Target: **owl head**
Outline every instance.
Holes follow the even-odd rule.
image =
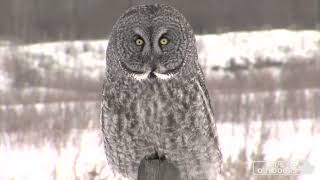
[[[128,75],[136,80],[159,79],[168,80],[182,73],[182,69],[189,63],[196,58],[196,49],[194,35],[191,26],[180,12],[170,6],[159,4],[154,4],[152,5],[142,5],[133,7],[127,10],[117,21],[113,28],[110,38],[107,53],[107,69],[108,67],[108,62],[117,66],[117,71],[124,71],[124,74]]]

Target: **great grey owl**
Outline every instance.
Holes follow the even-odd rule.
[[[190,25],[181,13],[170,6],[159,4],[141,5],[130,8],[116,22],[111,33],[106,54],[106,77],[104,82],[101,118],[105,150],[107,161],[115,172],[121,174],[129,179],[137,179],[139,167],[144,159],[149,160],[155,159],[168,162],[180,172],[177,179],[188,180],[205,180],[214,179],[210,176],[219,170],[221,163],[221,155],[218,143],[216,128],[212,110],[202,71],[199,66],[194,34]]]

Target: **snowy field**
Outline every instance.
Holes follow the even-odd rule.
[[[229,60],[233,58],[237,64],[245,64],[247,60],[254,64],[259,59],[265,60],[269,59],[284,62],[288,60],[292,57],[301,57],[304,59],[311,58],[320,55],[320,31],[297,31],[283,30],[279,30],[249,32],[234,32],[217,35],[205,35],[197,37],[198,42],[203,43],[203,50],[200,55],[201,59],[209,59],[206,63],[210,66],[219,66],[224,67],[228,65]]]
[[[110,180],[117,179],[106,164],[99,126],[97,99],[96,91],[85,91],[81,94],[73,89],[63,89],[60,85],[35,86],[19,88],[14,87],[14,75],[5,63],[19,56],[18,63],[25,63],[31,72],[35,72],[41,80],[48,80],[48,82],[56,82],[54,78],[70,78],[68,83],[86,78],[85,83],[90,82],[96,83],[99,90],[105,66],[105,51],[107,47],[108,40],[93,40],[91,41],[67,41],[20,45],[5,43],[0,44],[0,175],[0,180],[69,179],[105,179]],[[277,89],[272,92],[250,92],[246,94],[214,94],[217,101],[214,107],[219,114],[215,116],[220,120],[217,126],[225,168],[230,168],[225,178],[234,180],[243,175],[236,170],[235,165],[241,163],[240,169],[244,168],[250,180],[263,178],[252,175],[250,168],[254,159],[270,161],[279,160],[310,163],[313,168],[311,173],[291,178],[282,177],[275,177],[276,180],[315,180],[320,179],[320,106],[320,93],[318,87],[312,87],[294,91]],[[196,36],[199,55],[199,60],[202,65],[207,76],[215,76],[212,70],[217,67],[223,72],[233,63],[250,68],[262,61],[272,61],[276,63],[286,63],[295,58],[302,61],[311,60],[320,60],[320,31],[294,31],[281,29],[277,30],[248,32],[235,32],[216,35],[206,35]],[[295,113],[303,118],[282,119],[264,115],[269,113],[289,116]],[[49,95],[51,99],[50,103],[41,100]],[[40,126],[32,127],[29,123],[34,123]],[[58,101],[60,96],[69,98]],[[84,99],[82,95],[92,93]],[[9,118],[17,124],[7,122]],[[29,97],[31,101],[21,102]],[[59,137],[56,142],[52,137]],[[21,128],[24,132],[14,130]],[[12,103],[2,102],[4,99]],[[1,97],[10,95],[15,97]],[[292,109],[289,105],[296,106]],[[10,128],[10,132],[5,131]]]
[[[217,35],[206,35],[196,36],[200,63],[208,67],[205,71],[209,70],[213,67],[225,68],[229,66],[231,61],[239,65],[251,66],[262,61],[272,61],[284,63],[293,58],[300,58],[304,60],[320,56],[320,31],[293,31],[281,29],[279,30],[244,32],[233,32]],[[40,71],[43,70],[43,66],[51,65],[52,71],[56,71],[61,68],[65,73],[78,72],[87,77],[92,79],[96,79],[103,74],[105,63],[105,51],[107,47],[108,40],[92,40],[90,41],[66,41],[34,44],[28,45],[20,45],[16,46],[12,45],[0,48],[0,78],[1,82],[0,87],[0,91],[5,89],[11,82],[5,69],[1,66],[8,57],[12,56],[12,53],[17,54],[21,54],[29,64]],[[209,76],[211,71],[205,73]]]
[[[105,157],[101,137],[101,133],[99,129],[90,129],[81,131],[75,130],[68,136],[66,145],[61,146],[48,142],[39,145],[21,144],[16,144],[14,141],[15,134],[2,133],[0,136],[3,141],[0,145],[0,179],[19,179],[23,180],[44,179],[81,179],[87,179],[96,175],[98,179],[102,178],[113,179],[114,175],[105,163]],[[312,173],[299,176],[298,180],[317,180],[320,176],[320,123],[312,120],[304,119],[294,122],[286,121],[288,122],[275,121],[264,124],[259,121],[252,122],[248,125],[227,123],[218,123],[217,127],[220,138],[221,147],[225,164],[230,157],[232,161],[237,161],[240,150],[245,149],[248,161],[246,165],[250,167],[252,160],[250,157],[252,153],[257,153],[259,145],[262,143],[262,152],[265,156],[265,161],[273,161],[281,158],[292,161],[308,161],[314,168]],[[260,135],[264,132],[264,136]]]

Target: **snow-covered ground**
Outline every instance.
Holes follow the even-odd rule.
[[[249,124],[245,124],[221,123],[217,125],[221,147],[224,157],[225,162],[230,156],[233,160],[237,160],[240,149],[246,149],[247,157],[250,161],[252,152],[256,152],[258,146],[261,141],[261,136],[267,140],[263,144],[264,161],[275,161],[281,159],[288,161],[296,162],[301,161],[310,163],[315,169],[312,173],[300,175],[299,180],[314,180],[320,178],[320,158],[319,154],[320,150],[320,126],[319,121],[302,119],[303,120],[289,121],[269,121],[264,124],[261,121],[249,122]]]
[[[247,59],[249,62],[254,64],[259,58],[264,59],[269,59],[281,62],[284,62],[293,57],[300,57],[305,59],[314,57],[320,55],[320,31],[293,31],[282,29],[277,30],[248,32],[234,32],[217,35],[205,35],[197,37],[198,42],[204,43],[202,44],[203,49],[200,54],[201,59],[207,59],[207,65],[212,66],[218,66],[223,67],[227,66],[228,60],[233,58],[237,64],[245,64]]]
[[[1,81],[0,86],[0,92],[3,91],[7,91],[8,89],[9,86],[10,88],[11,84],[11,79],[8,75],[7,72],[5,72],[0,69],[0,83]]]
[[[52,142],[48,140],[41,144],[20,144],[15,141],[17,135],[13,133],[0,133],[0,179],[73,179],[77,176],[81,179],[88,179],[96,171],[99,177],[113,179],[112,173],[106,164],[102,144],[100,130],[90,128],[86,130],[73,130],[68,136],[65,144]],[[320,127],[319,120],[309,119],[289,121],[274,121],[263,124],[259,121],[255,121],[248,124],[234,124],[230,122],[221,123],[217,125],[220,138],[220,142],[225,163],[229,157],[236,161],[242,148],[246,149],[249,161],[252,152],[256,152],[262,136],[267,138],[263,145],[263,151],[266,160],[275,160],[281,158],[296,161],[308,160],[315,168],[312,174],[300,176],[300,180],[308,179],[313,180],[320,179]],[[210,69],[216,66],[224,69],[229,66],[231,60],[240,65],[255,64],[257,60],[271,60],[284,63],[293,58],[310,59],[316,57],[320,57],[320,31],[312,31],[269,30],[271,31],[238,32],[215,35],[205,35],[197,36],[200,63],[208,65]],[[14,55],[18,54],[35,69],[44,74],[44,70],[49,66],[53,72],[77,73],[96,80],[103,74],[105,65],[105,50],[107,46],[107,40],[93,40],[91,41],[71,41],[44,43],[6,47],[0,46],[0,92],[13,90],[9,87],[13,80],[4,63]],[[22,109],[22,104],[6,106],[0,104],[0,110],[13,109]],[[57,94],[61,94],[60,89],[43,89],[38,87],[37,92],[50,91]],[[26,89],[19,92],[23,94],[30,94],[35,89]],[[42,103],[29,106],[36,106],[37,112],[44,108]],[[37,137],[36,134],[23,134],[27,136]],[[57,105],[52,104],[51,110],[55,110]],[[73,94],[72,90],[64,93]]]
[[[249,62],[254,63],[258,58],[265,59],[269,59],[284,62],[292,57],[311,58],[320,55],[320,31],[294,31],[282,29],[278,30],[243,32],[233,32],[216,35],[211,34],[205,35],[200,35],[196,36],[199,50],[201,63],[206,59],[206,65],[223,67],[227,66],[228,61],[233,58],[238,64],[245,64],[244,60],[249,60]],[[77,60],[85,60],[89,65],[91,64],[90,59],[100,60],[104,60],[105,52],[108,41],[104,40],[94,40],[92,41],[57,42],[53,43],[44,43],[24,46],[20,47],[22,51],[41,55],[41,54],[56,57],[61,64],[68,63],[67,59],[76,54]],[[69,49],[69,54],[65,51]]]
[[[113,174],[110,169],[106,164],[101,137],[102,135],[99,129],[89,129],[87,130],[75,130],[70,133],[68,137],[65,145],[55,144],[50,141],[40,145],[14,144],[15,134],[0,134],[2,140],[0,144],[0,179],[21,179],[25,180],[30,179],[75,179],[75,175],[82,179],[88,179],[90,172],[96,171],[99,177],[110,179],[114,178]],[[250,156],[252,152],[256,152],[259,144],[261,143],[261,133],[267,133],[263,146],[263,151],[266,161],[272,161],[280,158],[291,161],[308,161],[314,168],[312,173],[299,176],[299,180],[312,180],[319,179],[320,175],[320,123],[313,120],[304,119],[295,121],[273,121],[263,124],[259,121],[252,122],[248,125],[241,124],[223,123],[217,124],[220,142],[224,160],[225,163],[229,157],[233,160],[237,160],[239,152],[245,147],[247,153],[248,163],[252,163]]]
[[[38,56],[40,59],[46,57],[50,57],[60,66],[64,68],[80,68],[85,68],[84,67],[88,70],[87,74],[91,77],[97,77],[105,64],[105,50],[107,47],[108,41],[104,40],[95,40],[91,41],[80,41],[64,42],[44,43],[22,46],[18,48],[20,52],[30,53],[30,54]],[[35,64],[40,62],[34,61]]]
[[[217,67],[224,68],[229,66],[232,59],[237,65],[255,64],[257,60],[270,60],[278,62],[285,62],[293,58],[301,58],[302,60],[320,56],[320,31],[295,31],[280,29],[278,30],[259,31],[247,32],[233,32],[216,35],[209,34],[196,36],[199,52],[199,60],[202,65],[207,65],[209,71],[212,67]],[[53,68],[62,69],[66,72],[80,72],[87,77],[95,79],[103,73],[105,64],[105,51],[107,47],[108,40],[92,40],[90,41],[67,41],[44,43],[40,43],[36,44],[5,47],[0,47],[0,66],[6,58],[6,56],[13,56],[9,53],[20,53],[30,64],[36,68],[43,62],[48,61],[53,64]],[[0,90],[8,86],[11,78],[6,76],[6,70],[1,65],[0,68],[0,80],[8,84],[1,83]]]

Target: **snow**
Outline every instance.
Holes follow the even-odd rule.
[[[1,70],[0,68],[0,83],[1,81],[0,86],[0,92],[2,91],[6,91],[9,89],[7,88],[11,86],[11,79],[9,78],[8,77],[7,73],[2,71]]]
[[[197,41],[203,43],[202,49],[200,49],[200,59],[207,59],[208,67],[216,66],[225,67],[230,59],[234,59],[237,64],[245,64],[246,59],[253,64],[258,58],[276,60],[274,61],[284,62],[293,57],[310,58],[320,55],[320,32],[316,31],[294,31],[282,29],[278,30],[248,32],[234,32],[217,35],[209,35],[197,36]]]
[[[75,67],[85,67],[94,70],[95,67],[101,67],[105,64],[104,60],[105,50],[107,46],[108,41],[104,40],[94,40],[90,41],[78,41],[64,42],[42,43],[30,45],[27,45],[19,47],[19,51],[30,53],[35,55],[48,56],[53,58],[59,65],[72,68]]]
[[[275,160],[280,157],[287,158],[293,157],[299,159],[305,158],[305,155],[309,154],[313,148],[315,148],[320,145],[320,134],[313,135],[312,130],[313,120],[304,120],[286,121],[269,121],[262,126],[262,121],[257,121],[249,122],[248,132],[246,129],[247,125],[241,124],[235,125],[232,123],[226,123],[218,124],[218,133],[220,137],[224,137],[221,145],[222,151],[227,157],[237,158],[238,152],[239,149],[246,148],[248,152],[254,152],[257,144],[260,142],[260,137],[263,132],[267,130],[270,135],[265,143],[264,151],[267,160]],[[303,142],[303,146],[301,146],[300,142]]]
[[[220,123],[216,126],[219,134],[221,150],[223,153],[224,162],[230,157],[232,160],[237,160],[240,149],[246,149],[247,157],[250,160],[251,153],[256,152],[259,144],[261,142],[260,137],[262,132],[268,132],[270,136],[267,136],[263,146],[264,161],[268,161],[271,162],[280,159],[286,159],[293,162],[297,162],[301,161],[308,162],[316,169],[310,174],[299,176],[299,180],[312,180],[320,178],[320,158],[319,154],[320,150],[320,132],[319,130],[320,126],[319,122],[315,122],[314,120],[300,119],[302,120],[288,121],[278,121],[280,120],[269,121],[263,125],[261,121],[254,121],[249,123],[248,127],[248,131],[246,131],[246,124]],[[316,130],[312,131],[312,125],[316,125]]]
[[[105,157],[103,147],[101,143],[101,135],[99,130],[86,130],[82,132],[79,130],[74,130],[69,136],[66,145],[60,148],[60,147],[52,142],[47,142],[38,147],[31,145],[10,144],[10,135],[5,134],[1,136],[6,136],[9,142],[0,144],[0,179],[4,180],[7,179],[23,179],[27,180],[48,179],[75,179],[76,176],[81,176],[88,175],[88,173],[96,168],[99,170],[104,170],[104,175],[110,179],[113,179],[113,174],[110,169],[105,163]],[[75,139],[80,139],[80,143],[76,143]]]
[[[310,58],[320,55],[320,32],[311,30],[307,31],[296,31],[281,29],[276,30],[243,32],[233,32],[222,34],[212,35],[214,34],[202,35],[197,35],[196,38],[200,47],[199,52],[200,62],[202,63],[206,62],[210,67],[215,66],[226,67],[230,59],[234,59],[237,64],[244,64],[246,60],[253,63],[259,58],[264,59],[269,59],[281,62],[286,61],[293,57]],[[58,61],[62,64],[70,62],[69,58],[75,58],[80,61],[84,62],[86,66],[90,66],[91,63],[90,59],[100,60],[104,60],[105,51],[108,41],[104,40],[93,40],[91,41],[79,41],[63,42],[43,43],[23,46],[19,48],[23,51],[35,54],[42,54],[47,56],[56,57]]]
[[[97,102],[95,101],[80,101],[82,102],[76,101],[68,101],[64,102],[62,101],[58,101],[60,102],[43,103],[25,104],[19,104],[1,105],[0,103],[0,109],[3,110],[9,110],[9,109],[13,110],[18,114],[19,114],[25,109],[29,109],[27,108],[33,107],[36,109],[37,113],[41,113],[45,108],[50,109],[50,111],[56,111],[67,108],[67,107],[72,111],[74,111],[76,105],[82,104],[86,106],[87,107],[95,107],[95,106]]]
[[[83,177],[88,176],[88,173],[95,169],[101,176],[113,179],[115,176],[106,163],[103,147],[102,139],[102,135],[99,129],[89,129],[85,130],[75,130],[70,133],[64,146],[58,146],[50,141],[38,146],[27,144],[17,144],[10,138],[15,136],[13,134],[0,134],[5,139],[5,143],[0,143],[0,179],[53,179],[54,175],[58,179],[74,179],[75,176]],[[266,136],[265,142],[263,146],[263,152],[267,161],[271,161],[283,158],[293,161],[301,161],[306,160],[312,164],[315,168],[314,173],[300,176],[300,180],[305,180],[319,178],[320,168],[320,159],[318,154],[320,151],[320,131],[312,132],[311,127],[316,122],[309,119],[304,119],[295,121],[274,121],[268,122],[263,125],[261,121],[255,121],[250,123],[247,132],[244,124],[218,123],[217,126],[220,142],[221,149],[223,153],[224,162],[230,157],[235,161],[241,149],[245,147],[249,159],[252,152],[256,152],[260,141],[261,132],[269,131],[271,136]],[[314,125],[320,126],[318,123]]]
[[[7,91],[8,89],[11,85],[12,81],[8,74],[5,70],[4,68],[1,68],[2,67],[4,67],[4,60],[6,59],[2,59],[0,55],[0,57],[0,92],[1,94],[1,91]],[[1,51],[0,49],[0,53],[1,55]]]
[[[88,177],[88,173],[96,168],[102,178],[115,179],[114,175],[106,164],[101,137],[100,130],[90,128],[86,130],[75,130],[67,136],[66,145],[56,144],[49,140],[40,145],[26,144],[16,144],[14,134],[0,133],[0,179],[75,179],[75,176]],[[316,167],[312,174],[299,176],[299,180],[309,180],[320,179],[320,124],[315,120],[303,119],[291,121],[281,121],[275,120],[264,124],[260,121],[253,121],[246,125],[227,122],[217,124],[224,161],[230,158],[236,160],[241,149],[245,148],[249,159],[252,152],[256,152],[258,146],[261,142],[261,135],[267,136],[263,145],[263,151],[266,160],[272,161],[281,158],[285,158],[295,161],[306,160]],[[315,57],[320,57],[320,31],[295,31],[280,29],[277,30],[245,32],[234,32],[216,35],[206,35],[196,36],[199,49],[199,59],[201,64],[211,67],[217,66],[223,68],[228,67],[231,59],[238,64],[243,65],[247,63],[255,64],[257,60],[269,60],[285,63],[294,57],[304,60]],[[93,40],[89,41],[66,41],[25,45],[13,47],[0,46],[0,92],[11,90],[12,79],[4,65],[4,61],[14,53],[20,53],[28,63],[44,75],[43,69],[39,66],[43,62],[50,62],[52,68],[71,73],[79,73],[89,78],[97,80],[103,74],[105,66],[105,51],[107,47],[108,40]],[[25,105],[20,104],[5,106],[0,104],[0,109],[7,109],[14,108],[19,113]],[[52,89],[37,87],[38,92],[47,91],[59,93],[60,89]],[[29,105],[36,107],[37,112],[43,111],[44,103]],[[21,94],[31,94],[34,88],[21,90]],[[281,97],[283,92],[278,91],[277,100]],[[57,109],[57,104],[52,103],[52,109]],[[73,104],[65,103],[65,107]],[[306,93],[311,92],[306,89]]]
[[[275,30],[244,32],[233,32],[222,34],[212,35],[212,34],[196,36],[199,53],[199,60],[202,65],[208,65],[208,67],[219,67],[224,68],[229,66],[231,60],[240,65],[255,64],[257,60],[271,60],[275,62],[286,62],[293,58],[306,59],[320,56],[320,31],[296,31],[281,29]],[[25,58],[28,59],[33,66],[38,67],[41,61],[54,61],[56,68],[64,69],[65,72],[71,71],[76,72],[80,71],[85,75],[94,79],[103,74],[105,63],[105,51],[107,47],[108,40],[92,40],[88,41],[66,41],[43,43],[16,46],[15,50],[20,53],[25,54]],[[1,82],[8,81],[4,74],[5,70],[0,67],[0,78]],[[2,47],[0,52],[0,56],[7,54],[6,49]],[[8,85],[1,85],[2,88]],[[11,49],[7,47],[7,52]]]

